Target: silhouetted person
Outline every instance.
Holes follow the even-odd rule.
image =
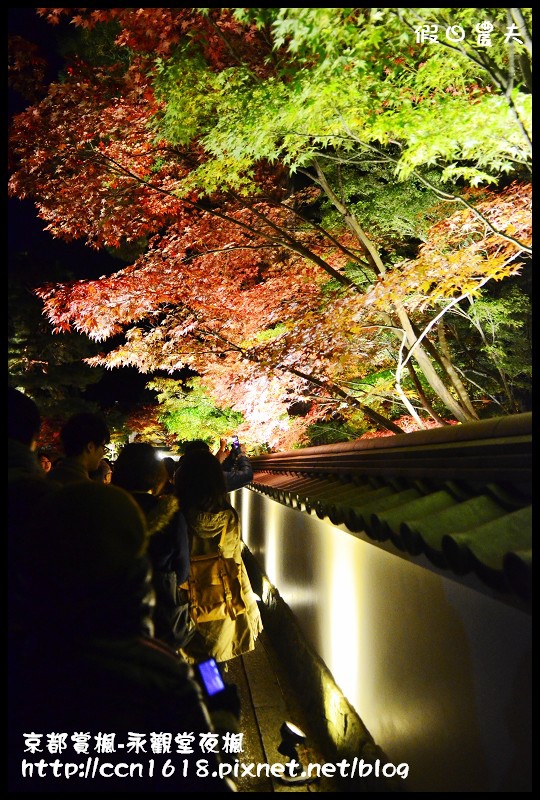
[[[185,521],[179,512],[179,504],[175,495],[163,495],[162,491],[168,479],[167,469],[152,444],[135,442],[124,445],[116,460],[112,480],[113,484],[130,492],[145,514],[149,533],[148,554],[153,570],[153,583],[156,595],[156,606],[154,614],[155,635],[177,650],[187,643],[191,635],[189,614],[187,604],[181,600],[177,587],[186,579],[189,569],[189,548]]]
[[[166,483],[162,489],[161,492],[162,495],[170,494],[174,494],[174,476],[177,466],[177,464],[174,458],[167,456],[162,459],[162,461],[167,471],[168,478]]]
[[[36,457],[36,446],[41,426],[41,416],[37,405],[33,399],[13,387],[8,387],[8,481],[21,476],[30,475],[43,476],[43,471]]]
[[[83,481],[58,487],[35,507],[35,522],[24,533],[26,551],[32,555],[26,565],[28,605],[33,611],[15,645],[9,651],[9,792],[219,792],[236,791],[229,782],[219,777],[219,756],[201,749],[200,735],[214,732],[212,722],[191,668],[164,644],[152,637],[153,594],[146,550],[148,536],[144,514],[129,493],[115,486]],[[169,748],[151,748],[153,736],[165,744],[170,733]],[[144,741],[144,750],[129,750],[129,744],[138,739]],[[209,769],[202,777],[196,762],[203,758]],[[127,767],[139,764],[132,778]],[[30,744],[38,738],[38,750]],[[67,774],[65,765],[70,763],[72,771]]]
[[[216,453],[216,457],[221,464],[225,478],[226,488],[228,492],[241,488],[251,482],[253,477],[253,469],[249,458],[245,452],[245,447],[241,444],[238,450],[227,447],[227,440],[224,438],[220,438],[220,447]],[[185,444],[183,450],[184,454],[188,454],[195,451],[204,451],[211,452],[209,445],[203,439],[197,439],[189,441]]]
[[[90,473],[96,470],[105,454],[106,446],[110,441],[110,434],[107,424],[100,415],[87,412],[83,412],[71,416],[62,427],[60,433],[60,438],[64,454],[59,463],[54,465],[52,470],[48,473],[48,477],[60,483],[65,484],[85,480],[91,480]]]
[[[93,480],[102,483],[106,484],[110,484],[112,479],[112,474],[113,470],[111,465],[106,458],[102,458],[96,470],[89,473],[89,477]]]
[[[220,438],[220,447],[216,455],[221,464],[225,477],[227,491],[233,491],[243,487],[250,483],[253,478],[253,469],[250,460],[245,451],[245,446],[241,444],[236,448],[232,447],[228,448],[226,439]]]
[[[24,566],[33,555],[27,552],[24,543],[24,533],[35,517],[35,508],[38,501],[46,494],[53,490],[54,484],[46,480],[46,475],[36,457],[35,449],[41,426],[41,416],[37,405],[34,400],[17,389],[8,387],[8,528],[7,532],[9,568],[8,573],[8,632],[10,644],[16,640],[22,627],[25,623],[28,609],[23,600],[23,584],[22,571]]]

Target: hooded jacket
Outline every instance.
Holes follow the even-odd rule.
[[[239,517],[233,508],[215,512],[189,512],[187,518],[191,555],[199,555],[216,552],[221,541],[222,551],[225,558],[233,558],[241,567],[241,584],[247,607],[247,613],[239,615],[234,619],[227,619],[199,624],[193,637],[183,650],[187,657],[194,660],[211,656],[220,663],[253,650],[258,636],[262,629],[262,622],[256,599],[242,559],[242,543]]]

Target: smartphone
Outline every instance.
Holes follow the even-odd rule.
[[[238,436],[234,435],[232,438],[232,446],[235,450],[239,450],[240,449],[240,445],[239,441]]]
[[[195,665],[201,683],[207,696],[211,697],[225,689],[225,684],[221,675],[219,668],[215,659],[211,658]]]

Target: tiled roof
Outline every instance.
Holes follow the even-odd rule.
[[[363,532],[375,543],[390,542],[407,557],[425,555],[434,566],[456,576],[475,573],[484,585],[506,597],[514,597],[528,605],[531,599],[532,547],[532,414],[526,413],[468,424],[445,426],[431,430],[260,456],[253,459],[254,475],[250,488],[294,508],[345,527],[354,534]]]

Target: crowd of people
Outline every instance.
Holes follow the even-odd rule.
[[[225,673],[228,660],[251,651],[262,628],[260,612],[243,562],[240,520],[227,493],[251,482],[253,471],[245,451],[231,452],[223,438],[215,455],[205,442],[191,441],[178,461],[164,462],[150,443],[127,443],[113,462],[105,456],[111,433],[100,414],[80,413],[69,418],[60,430],[61,458],[42,460],[36,449],[42,421],[37,406],[30,397],[12,387],[8,388],[9,695],[9,785],[12,791],[237,791],[220,766],[228,760],[227,751],[214,742],[224,739],[234,753],[234,737],[241,736],[239,697],[233,683],[212,697],[205,694],[196,666],[212,656]],[[191,555],[216,550],[224,532],[224,553],[240,565],[247,612],[233,619],[194,624],[179,587],[189,576]],[[146,737],[146,762],[138,758],[135,779],[126,778],[126,736]],[[102,774],[91,746],[109,736],[105,759],[112,773]],[[209,736],[214,746],[200,751]],[[91,780],[85,764],[91,763]]]

